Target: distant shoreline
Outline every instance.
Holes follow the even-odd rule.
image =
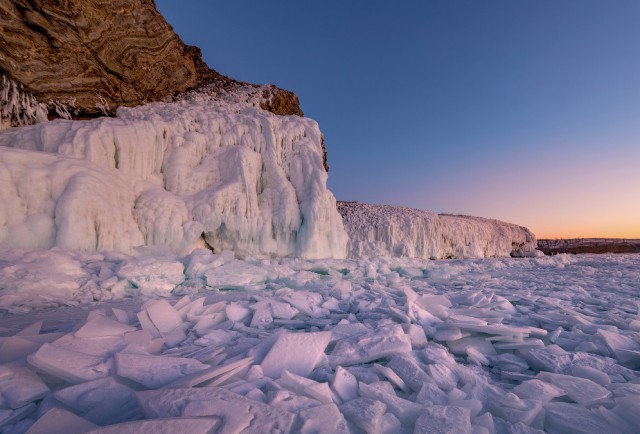
[[[547,255],[563,253],[571,253],[575,254],[586,253],[640,253],[640,239],[593,238],[576,238],[572,239],[539,239],[537,243],[537,248]]]

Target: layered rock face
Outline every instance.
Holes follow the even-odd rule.
[[[537,248],[548,255],[564,253],[572,253],[576,254],[583,253],[640,253],[640,239],[622,239],[590,238],[578,239],[539,239],[537,242]]]
[[[40,103],[46,105],[50,115],[66,118],[112,114],[120,106],[133,106],[155,101],[166,100],[186,91],[207,85],[223,92],[247,85],[228,78],[207,67],[198,48],[185,45],[157,10],[153,0],[75,0],[57,1],[35,0],[3,0],[0,4],[0,74],[21,86],[21,92],[34,97]],[[293,93],[271,86],[260,88],[260,107],[279,115],[302,115],[297,98]],[[4,114],[4,124],[9,122]]]

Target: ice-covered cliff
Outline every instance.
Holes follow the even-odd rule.
[[[185,252],[195,246],[208,244],[215,252],[230,248],[239,254],[314,257],[344,257],[347,240],[334,198],[327,189],[320,130],[314,121],[296,116],[278,116],[259,108],[263,94],[261,89],[248,86],[234,90],[225,97],[196,93],[181,101],[118,109],[118,118],[102,118],[86,121],[53,121],[3,132],[0,138],[0,247],[45,248],[58,246],[69,249],[130,251],[137,245],[167,245],[177,252]]]
[[[366,204],[354,202],[338,202],[338,208],[349,236],[347,251],[349,257],[357,258],[379,256],[407,257],[437,259],[446,258],[472,258],[522,256],[535,256],[541,253],[536,251],[536,238],[527,228],[495,220],[464,216],[442,215],[404,207]]]
[[[10,0],[0,8],[0,123],[0,143],[0,248],[7,247],[130,251],[139,245],[166,245],[179,254],[198,246],[260,256],[330,257],[387,255],[432,258],[527,255],[534,251],[535,238],[527,229],[494,221],[454,216],[441,216],[409,209],[343,204],[339,207],[351,237],[347,251],[347,236],[333,197],[326,187],[327,167],[322,137],[316,123],[303,117],[295,94],[272,86],[250,85],[224,76],[206,66],[197,48],[185,45],[156,9],[152,0],[102,2],[75,0],[61,4],[39,0]],[[88,121],[57,121],[24,127],[54,117],[72,119],[117,113],[117,118],[101,118]]]

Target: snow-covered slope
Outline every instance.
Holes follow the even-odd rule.
[[[354,202],[338,202],[338,208],[349,236],[349,241],[347,249],[349,257],[358,258],[376,256],[399,256],[430,259],[453,258],[471,258],[521,256],[535,256],[540,253],[536,251],[536,238],[529,230],[523,227],[495,220],[464,216],[440,215],[425,211],[402,207],[382,205],[373,205]]]
[[[130,251],[138,245],[167,245],[180,254],[205,242],[216,251],[231,249],[240,254],[312,257],[345,257],[346,235],[333,197],[326,187],[327,175],[323,167],[320,129],[314,120],[294,116],[277,116],[256,107],[251,95],[261,90],[249,87],[223,99],[194,94],[182,101],[119,109],[117,118],[102,118],[89,121],[54,121],[3,132],[0,136],[0,247],[47,248],[55,246],[76,250],[113,250]]]

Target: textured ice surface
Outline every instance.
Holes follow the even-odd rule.
[[[536,256],[536,238],[528,229],[516,225],[483,218],[452,215],[439,215],[434,213],[403,207],[365,204],[354,202],[339,202],[338,207],[349,236],[348,255],[355,258],[378,256],[414,257],[428,259],[451,258],[474,258],[512,256]]]
[[[353,432],[397,433],[426,432],[515,433],[635,433],[640,422],[640,375],[634,362],[639,312],[640,255],[555,257],[441,261],[394,258],[357,260],[237,259],[232,254],[198,251],[185,257],[152,248],[134,258],[123,253],[13,252],[0,255],[5,311],[0,312],[0,429],[10,432],[38,431],[50,421],[52,432],[72,425],[118,432],[208,432]],[[51,272],[52,283],[76,281],[75,296],[62,300],[53,284],[51,295],[20,294],[20,280],[40,256],[49,265],[52,255],[79,271],[72,280],[60,280],[54,268]],[[141,271],[153,256],[166,263],[182,263],[183,278],[171,291],[143,291],[116,275],[122,264],[142,264]],[[225,288],[208,287],[206,283],[224,265]],[[259,285],[247,284],[242,270],[251,270],[251,276],[266,276]],[[121,281],[131,286],[114,301],[113,285]],[[47,287],[47,274],[36,266],[42,289]]]
[[[343,402],[348,402],[358,397],[358,385],[357,380],[354,375],[341,366],[337,366],[335,372],[333,382],[331,386],[333,390]]]
[[[136,328],[112,319],[106,318],[100,315],[96,315],[94,318],[90,319],[87,323],[74,333],[74,336],[81,338],[93,338],[109,336],[119,336],[129,332],[136,331]]]
[[[107,377],[63,388],[54,392],[53,396],[55,400],[65,405],[90,422],[100,425],[110,424],[132,418],[140,414],[134,395],[134,390],[121,382],[123,380],[112,377]]]
[[[99,356],[95,356],[61,348],[52,344],[45,343],[38,351],[28,357],[29,363],[38,370],[73,384],[79,383],[92,380],[110,375],[113,371],[113,361]]]
[[[0,294],[0,306],[7,306],[15,303],[17,298],[29,299],[29,305],[37,308],[47,306],[49,300],[72,300],[77,297],[80,290],[88,281],[89,273],[75,255],[57,251],[44,251],[18,252],[4,251],[0,250],[0,286],[3,290]]]
[[[247,104],[194,98],[189,101],[153,104],[132,108],[119,108],[117,118],[103,118],[87,121],[56,121],[4,131],[0,135],[0,200],[0,247],[45,248],[56,246],[69,249],[130,251],[138,245],[167,245],[177,252],[189,251],[195,246],[209,246],[217,252],[227,249],[257,255],[293,255],[305,257],[345,257],[346,236],[334,197],[326,188],[327,174],[323,166],[321,134],[316,121],[295,116],[278,116]]]
[[[463,434],[467,434],[471,432],[470,414],[468,409],[454,406],[441,406],[435,405],[425,408],[416,422],[414,432],[416,434],[434,434],[438,433]]]
[[[566,391],[552,384],[536,379],[535,379],[525,381],[518,385],[513,390],[513,392],[523,399],[531,399],[545,403],[550,401],[555,398],[566,395]]]
[[[27,432],[29,434],[81,434],[98,427],[96,425],[66,410],[59,408],[53,408],[40,417],[37,422],[32,425]]]
[[[611,392],[604,387],[599,385],[588,379],[566,375],[543,372],[537,376],[537,378],[550,384],[556,386],[565,391],[570,399],[584,406],[589,406],[595,404],[605,402],[611,396]]]
[[[400,325],[396,324],[381,327],[359,336],[343,339],[338,342],[331,354],[331,362],[335,365],[350,365],[368,362],[399,353],[407,352],[411,350],[411,344],[410,339],[404,332]]]
[[[164,293],[172,291],[175,287],[184,281],[184,267],[182,263],[174,260],[164,260],[160,259],[152,260],[145,258],[144,260],[130,261],[123,264],[116,272],[119,278],[129,281],[132,285],[140,290],[143,294]]]
[[[340,409],[346,418],[354,424],[366,432],[379,432],[383,421],[383,417],[387,408],[385,404],[377,400],[362,398],[356,398],[347,402],[340,407]]]
[[[426,373],[413,358],[405,355],[396,355],[391,358],[387,365],[387,367],[391,369],[413,390],[419,392],[425,383],[431,381],[429,377]]]
[[[148,388],[153,389],[163,386],[185,375],[204,370],[208,368],[208,365],[203,364],[196,360],[191,358],[171,357],[120,353],[115,356],[116,366],[116,371],[119,376],[130,379]]]
[[[220,420],[216,418],[176,418],[172,419],[145,420],[126,422],[110,426],[95,428],[85,432],[88,434],[167,434],[180,433],[209,434],[215,431],[220,425]]]
[[[301,426],[297,428],[301,434],[348,434],[351,432],[347,426],[345,419],[338,409],[335,404],[325,404],[325,405],[308,408],[300,411],[299,416],[301,422]]]
[[[44,397],[49,393],[49,389],[39,376],[30,370],[16,365],[0,366],[0,402],[6,407],[13,409],[17,409]]]
[[[153,391],[139,392],[137,396],[145,414],[149,418],[186,417],[213,417],[220,418],[223,422],[219,432],[224,433],[244,432],[249,433],[278,432],[285,433],[289,432],[295,420],[295,415],[255,401],[221,388],[204,387],[192,389],[167,389],[160,391]]]
[[[603,418],[583,407],[575,404],[560,402],[550,402],[546,407],[545,428],[557,432],[583,434],[619,433],[620,431]]]
[[[637,332],[628,332],[628,334],[623,334],[612,332],[605,330],[598,330],[597,333],[599,337],[603,340],[607,347],[615,356],[619,360],[623,363],[632,367],[640,368],[640,334]]]
[[[304,376],[308,376],[320,361],[326,347],[330,340],[331,332],[317,332],[315,333],[284,333],[279,336],[271,349],[262,362],[261,367],[264,374],[275,379],[279,378],[283,371],[287,370],[295,374]]]
[[[398,396],[396,394],[393,387],[390,383],[380,381],[369,384],[360,381],[359,388],[360,396],[366,398],[383,402],[387,407],[388,411],[395,415],[398,419],[410,425],[414,423],[416,419],[422,411],[424,406]]]
[[[155,337],[161,337],[165,344],[169,347],[174,347],[186,339],[186,336],[182,328],[183,324],[181,317],[177,311],[168,303],[164,300],[150,302],[146,304],[146,310],[138,314],[139,319],[144,328],[148,331]]]

